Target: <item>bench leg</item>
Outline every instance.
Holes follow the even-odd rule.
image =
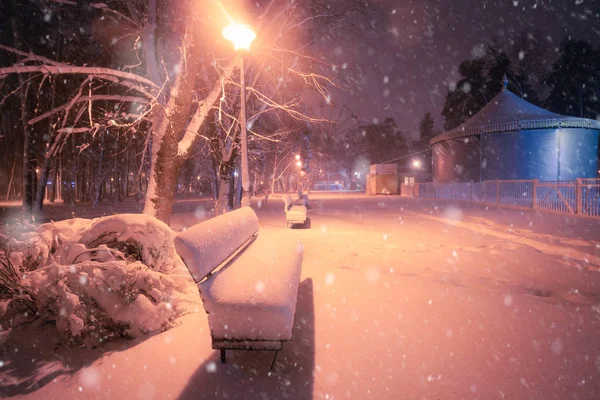
[[[276,358],[278,354],[279,350],[276,350],[275,353],[272,363],[270,367],[271,371],[272,370],[276,360]]]
[[[224,349],[220,349],[220,359],[222,363],[222,364],[226,364],[226,350]]]

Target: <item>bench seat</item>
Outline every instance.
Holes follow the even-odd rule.
[[[199,291],[209,318],[209,324],[214,342],[224,339],[228,341],[258,340],[267,341],[271,340],[280,341],[291,340],[302,264],[302,245],[293,242],[277,240],[276,237],[265,237],[261,235],[254,242],[235,258],[232,263],[213,274],[210,278],[199,284]]]
[[[225,363],[225,351],[229,349],[281,351],[283,341],[291,341],[303,256],[303,246],[293,238],[279,235],[259,235],[259,223],[255,213],[249,206],[239,209],[197,224],[186,230],[177,234],[174,241],[175,247],[197,284],[208,317],[213,349],[221,349],[221,361]]]
[[[296,223],[296,222],[300,223],[304,223],[307,219],[307,208],[303,205],[293,205],[286,213],[286,220],[290,222]]]

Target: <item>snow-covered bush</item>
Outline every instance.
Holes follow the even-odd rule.
[[[60,334],[72,341],[93,344],[118,336],[134,336],[167,328],[176,316],[182,312],[182,300],[195,287],[173,245],[175,233],[165,224],[151,216],[127,214],[90,220],[74,219],[41,225],[35,231],[6,234],[0,237],[0,297],[5,298],[4,307],[0,307],[0,324],[6,329],[37,318],[55,323]]]

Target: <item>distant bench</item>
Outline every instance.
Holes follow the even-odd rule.
[[[307,214],[307,208],[308,200],[306,197],[306,202],[300,197],[295,204],[289,194],[284,194],[283,197],[284,205],[284,209],[286,216],[286,225],[288,228],[296,224],[302,224],[306,226],[310,227],[310,219]]]
[[[226,363],[226,350],[275,350],[272,367],[284,341],[291,341],[303,256],[303,246],[294,240],[280,237],[262,240],[258,235],[259,231],[258,217],[250,207],[245,207],[200,223],[176,235],[174,246],[197,284],[208,317],[213,349],[219,349],[222,363]]]

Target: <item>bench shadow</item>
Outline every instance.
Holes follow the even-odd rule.
[[[315,360],[315,323],[312,279],[308,278],[300,282],[292,342],[285,342],[282,349],[277,356],[273,369],[270,368],[274,353],[267,351],[227,351],[227,364],[221,364],[218,351],[214,351],[211,357],[203,362],[194,373],[177,400],[191,400],[220,398],[239,399],[263,399],[280,398],[304,400],[313,398],[313,391]]]

